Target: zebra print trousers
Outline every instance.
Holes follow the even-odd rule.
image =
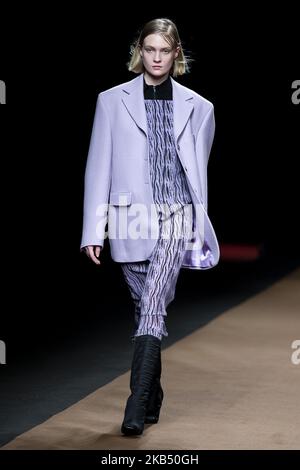
[[[164,336],[168,336],[165,320],[167,315],[166,309],[175,296],[175,290],[187,243],[192,238],[193,222],[193,209],[192,204],[181,205],[173,213],[171,210],[158,210],[159,218],[159,236],[151,256],[145,261],[121,263],[121,267],[133,301],[135,309],[134,318],[134,330],[131,339],[134,341],[135,336],[147,334],[154,335],[160,339]],[[160,209],[160,204],[157,204]]]

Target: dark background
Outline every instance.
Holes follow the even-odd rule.
[[[292,82],[297,79],[296,61],[295,18],[291,13],[285,17],[282,12],[240,11],[227,11],[226,16],[214,6],[208,11],[200,5],[197,15],[191,8],[154,10],[152,5],[145,5],[145,13],[129,5],[121,11],[104,12],[90,5],[85,8],[72,6],[66,13],[53,7],[9,13],[7,27],[2,29],[1,78],[7,82],[7,104],[0,107],[2,172],[2,255],[3,301],[0,338],[8,344],[8,358],[11,364],[26,360],[27,354],[48,351],[71,334],[89,327],[101,319],[114,323],[113,302],[119,299],[130,318],[129,297],[118,266],[110,258],[108,242],[103,254],[101,267],[94,266],[79,250],[82,220],[83,178],[97,96],[99,92],[136,77],[125,68],[129,57],[129,46],[141,26],[147,21],[156,17],[168,17],[176,22],[186,52],[194,59],[191,74],[176,79],[215,103],[216,133],[208,169],[208,211],[220,243],[262,244],[267,261],[273,270],[287,262],[296,264],[299,259],[299,180],[298,175],[300,106],[291,104]],[[217,267],[200,275],[212,284],[227,261],[221,259]],[[196,273],[184,271],[181,283],[188,277],[190,286],[197,286]]]

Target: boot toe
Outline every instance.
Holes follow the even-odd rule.
[[[129,425],[122,424],[121,431],[123,434],[128,435],[138,435],[142,434],[143,430],[139,426],[131,424]]]

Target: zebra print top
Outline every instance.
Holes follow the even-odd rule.
[[[176,150],[173,126],[173,104],[172,85],[170,75],[166,80],[160,84],[155,86],[146,84],[144,77],[144,99],[147,117],[149,148],[150,173],[153,192],[154,203],[165,204],[169,207],[174,204],[184,205],[192,202],[188,185],[186,180],[186,176]]]

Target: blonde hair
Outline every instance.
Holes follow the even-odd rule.
[[[143,45],[144,39],[151,34],[160,34],[170,45],[174,49],[179,47],[179,52],[177,57],[174,61],[170,73],[174,77],[190,72],[190,68],[189,64],[193,59],[190,58],[184,53],[176,25],[168,18],[160,18],[158,19],[154,19],[146,23],[142,29],[138,37],[130,47],[130,53],[131,57],[130,61],[126,64],[129,71],[136,73],[144,73],[144,67],[142,59],[140,55],[140,49]]]

